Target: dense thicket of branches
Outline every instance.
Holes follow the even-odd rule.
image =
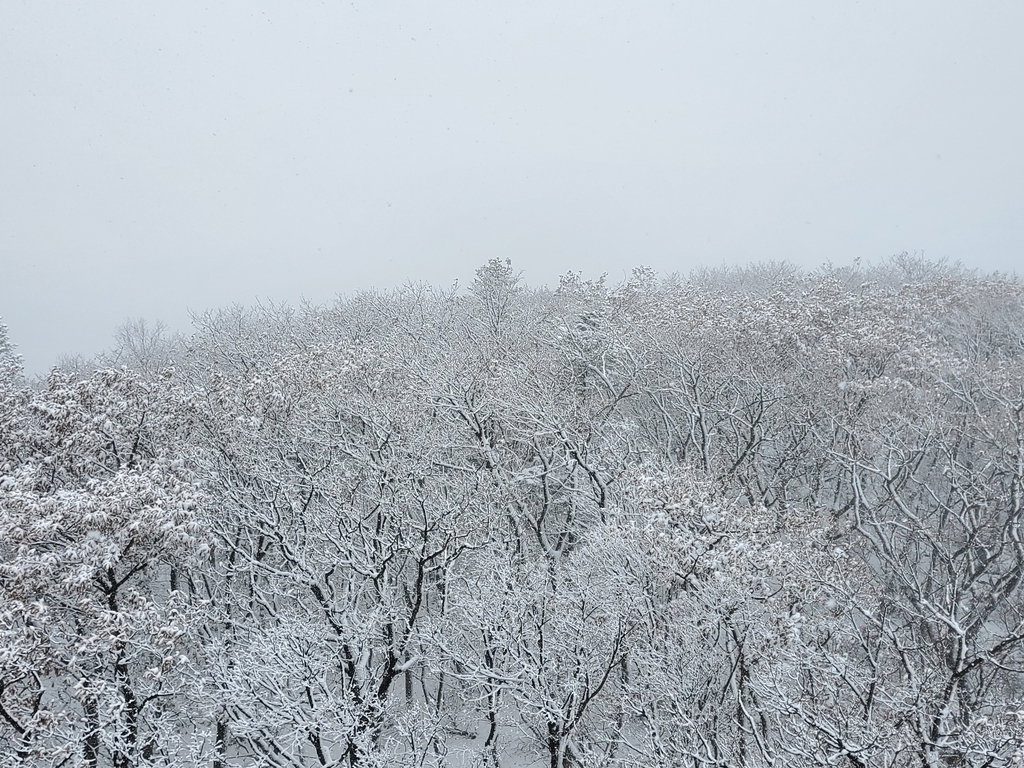
[[[92,366],[58,370],[34,386],[24,381],[6,333],[0,333],[0,755],[5,766],[372,766],[376,765],[725,766],[1010,766],[1024,763],[1024,537],[1024,287],[1014,281],[900,257],[874,269],[825,269],[808,275],[776,264],[662,280],[643,270],[616,287],[567,275],[556,291],[527,289],[505,261],[485,264],[466,293],[415,286],[340,300],[332,307],[230,309],[199,317],[190,339],[170,338],[140,322],[122,328],[118,349]]]

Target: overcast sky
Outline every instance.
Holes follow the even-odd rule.
[[[66,351],[93,354],[110,344],[113,329],[127,317],[145,316],[187,331],[190,312],[259,298],[328,301],[336,294],[412,280],[466,283],[489,257],[509,257],[532,284],[552,284],[569,269],[618,279],[639,263],[667,272],[718,264],[782,258],[807,266],[916,251],[986,269],[1022,270],[1024,255],[1024,2],[628,1],[263,2],[105,0],[93,3],[4,0],[0,6],[0,312],[31,373],[42,372]]]

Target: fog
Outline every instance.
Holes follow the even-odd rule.
[[[144,316],[187,331],[190,311],[263,299],[328,301],[336,294],[416,280],[465,284],[488,258],[510,258],[532,284],[553,283],[569,269],[619,279],[637,264],[683,273],[697,266],[782,258],[804,266],[878,259],[906,250],[985,269],[1015,270],[1024,249],[1024,152],[1019,137],[1024,105],[1024,7],[1017,3],[696,3],[521,2],[508,7],[462,2],[142,4],[110,0],[101,4],[7,3],[0,17],[0,310],[30,374],[43,372],[63,353],[93,354],[109,344],[113,330],[125,317]]]

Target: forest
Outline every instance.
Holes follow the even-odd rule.
[[[26,376],[8,332],[0,326],[0,765],[16,768],[277,768],[419,766],[594,768],[1024,766],[1024,286],[1018,278],[902,255],[873,266],[828,266],[809,271],[773,262],[662,277],[642,267],[618,284],[569,273],[556,288],[530,288],[507,260],[490,260],[464,288],[419,285],[347,295],[328,305],[230,307],[196,316],[188,337],[139,320],[124,324],[111,351],[91,360],[66,360],[41,379]]]

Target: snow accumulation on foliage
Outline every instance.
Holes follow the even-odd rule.
[[[1024,766],[1024,286],[1014,279],[901,257],[879,267],[801,271],[771,264],[663,279],[643,269],[618,287],[568,274],[556,290],[529,289],[506,261],[490,261],[465,293],[417,285],[342,299],[332,306],[235,308],[201,316],[190,339],[171,338],[140,321],[124,327],[112,354],[27,382],[5,328],[0,325],[0,764],[38,768],[394,766],[993,766]]]

